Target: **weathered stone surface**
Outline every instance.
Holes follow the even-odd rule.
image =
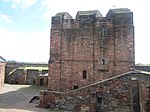
[[[150,112],[150,73],[134,70],[134,33],[133,18],[133,14],[130,10],[125,8],[119,9],[110,9],[106,17],[102,17],[99,11],[79,11],[75,19],[70,18],[69,13],[60,13],[56,16],[53,17],[52,22],[50,41],[50,53],[49,74],[49,78],[48,91],[41,92],[40,103],[40,107],[48,108],[46,107],[57,109],[66,110],[74,112],[139,112],[141,111],[146,112]]]
[[[140,110],[142,112],[149,112],[150,110],[150,85],[145,85],[145,83],[144,82],[140,82],[139,85],[140,86],[139,89],[140,94],[139,92],[140,102],[141,107]]]
[[[102,17],[99,11],[95,10],[91,11],[79,11],[76,16],[76,19],[73,20],[71,16],[66,12],[56,14],[56,16],[52,17],[52,21],[50,41],[50,53],[49,74],[49,82],[48,86],[49,90],[63,91],[72,90],[75,88],[79,88],[95,82],[115,76],[129,71],[134,68],[134,34],[133,17],[133,13],[128,9],[119,9],[113,10],[113,9],[108,12],[107,17]],[[86,72],[83,79],[83,71]]]
[[[5,70],[6,60],[0,56],[0,91],[1,89],[4,85],[5,75]]]
[[[0,61],[0,88],[4,86],[4,82],[5,74],[5,63],[1,63]]]
[[[6,77],[5,81],[6,83],[15,84],[36,84],[40,85],[40,82],[44,84],[41,85],[47,85],[48,76],[45,77],[44,74],[48,73],[48,69],[47,64],[33,63],[27,63],[11,62],[7,62],[6,65],[6,71],[5,75]]]
[[[59,109],[63,110],[67,110],[77,112],[128,112],[140,112],[140,108],[141,110],[142,111],[149,112],[149,93],[150,95],[149,87],[147,82],[150,81],[150,74],[141,74],[140,72],[136,72],[132,71],[134,72],[130,72],[101,81],[78,89],[65,92],[61,92],[47,91],[45,96],[41,94],[41,99],[40,101],[45,103],[40,103],[41,108],[43,105],[47,106],[45,105],[51,104],[52,106],[49,105],[50,108],[56,107]],[[138,80],[139,77],[143,76],[141,77],[144,77]],[[145,82],[145,83],[142,82],[146,81]],[[144,80],[146,79],[147,81]]]

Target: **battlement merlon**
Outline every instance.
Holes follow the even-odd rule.
[[[106,20],[112,20],[114,25],[117,26],[122,26],[133,25],[133,12],[132,12],[127,8],[119,8],[117,9],[110,9],[107,14],[106,17],[103,17],[101,13],[99,13],[101,12],[97,10],[85,11],[78,11],[75,19],[73,19],[71,15],[67,12],[58,13],[54,16],[52,18],[52,29],[68,28],[79,27],[93,27],[93,23],[99,22],[98,23],[105,19]]]
[[[116,26],[133,26],[133,12],[131,11],[127,8],[119,8],[117,9],[110,9],[106,15],[106,16],[108,19],[112,19],[113,20],[113,24]]]
[[[65,21],[68,22],[69,20],[69,23],[72,19],[72,16],[67,12],[60,12],[62,13],[57,13],[56,15],[52,17],[52,29],[56,29],[54,28],[58,29],[62,27],[62,23],[65,23]]]
[[[91,22],[95,21],[96,18],[102,17],[102,15],[99,10],[91,10],[89,11],[78,11],[76,17],[76,21],[83,22],[83,21],[86,22]]]
[[[58,13],[54,16],[52,18],[52,29],[59,29],[61,27],[67,28],[78,27],[78,26],[83,27],[83,25],[85,25],[89,27],[93,24],[90,24],[96,21],[96,18],[98,18],[102,17],[102,13],[101,15],[100,11],[96,10],[91,10],[89,11],[78,11],[75,19],[73,19],[71,15],[67,12]]]

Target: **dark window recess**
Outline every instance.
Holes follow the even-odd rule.
[[[97,99],[97,103],[101,104],[102,102],[102,97],[98,96]]]
[[[48,84],[48,77],[47,79],[47,83],[45,84]]]
[[[40,79],[40,86],[43,86],[44,84],[44,79]]]
[[[71,19],[71,24],[73,24],[74,23],[74,19]]]
[[[33,84],[35,84],[35,80],[34,79]]]
[[[67,19],[66,22],[67,23],[71,22]]]
[[[51,60],[48,60],[49,65],[51,62]]]
[[[86,79],[87,77],[87,71],[83,70],[83,79]]]
[[[105,63],[105,59],[102,59],[102,65],[106,64]]]
[[[15,84],[18,84],[18,81],[15,81]]]
[[[78,86],[74,86],[74,90],[79,88],[78,87]]]

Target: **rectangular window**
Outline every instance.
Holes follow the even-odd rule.
[[[102,59],[102,65],[105,65],[105,59]]]
[[[99,95],[97,98],[97,103],[101,104],[102,103],[102,99]]]
[[[87,77],[87,71],[83,70],[83,79],[86,79]]]
[[[74,90],[79,88],[78,87],[78,86],[74,86]]]
[[[35,84],[35,80],[33,80],[33,84]]]

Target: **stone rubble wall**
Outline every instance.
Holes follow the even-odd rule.
[[[42,91],[40,95],[40,107],[45,108],[57,108],[61,110],[65,110],[77,112],[94,112],[98,111],[109,112],[128,112],[135,111],[140,112],[140,109],[145,108],[143,105],[145,105],[147,100],[149,96],[149,91],[143,91],[145,90],[139,91],[139,90],[141,82],[145,81],[145,84],[142,85],[144,89],[149,83],[150,79],[150,75],[147,75],[139,73],[129,72],[130,73],[122,74],[122,75],[107,79],[93,84],[80,88],[76,90],[63,92],[49,91]],[[141,97],[143,98],[141,100],[140,96]],[[149,111],[144,111],[147,112]]]

